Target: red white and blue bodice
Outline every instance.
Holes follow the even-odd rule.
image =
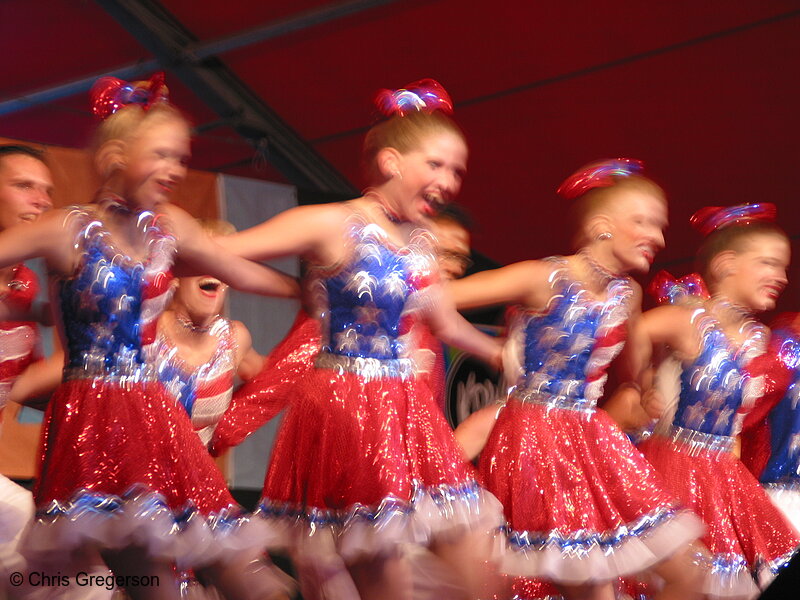
[[[790,326],[773,330],[773,342],[770,347],[777,349],[777,361],[789,374],[788,384],[781,397],[770,411],[767,418],[769,426],[769,458],[759,478],[761,483],[778,485],[800,489],[800,332]]]
[[[157,366],[159,379],[175,400],[182,405],[190,417],[195,431],[206,446],[210,442],[217,425],[230,404],[233,390],[236,346],[230,321],[219,316],[210,327],[209,334],[215,337],[218,342],[214,353],[207,362],[199,366],[187,364],[180,358],[178,348],[160,331],[153,346],[154,360]]]
[[[671,422],[672,429],[670,435],[673,439],[701,448],[729,450],[740,432],[744,418],[762,392],[762,379],[749,376],[745,368],[750,361],[765,351],[767,333],[765,328],[753,324],[747,337],[739,348],[735,347],[725,334],[718,321],[711,316],[706,309],[700,308],[693,313],[693,321],[696,325],[701,338],[701,348],[697,357],[683,367],[680,382],[680,394],[675,412]]]
[[[623,347],[626,336],[626,322],[630,312],[632,289],[629,280],[622,278],[609,281],[606,300],[597,300],[578,282],[570,279],[564,259],[551,259],[562,263],[552,272],[551,279],[554,293],[545,312],[521,312],[512,324],[511,336],[518,356],[517,380],[511,395],[519,400],[574,410],[593,410],[602,393],[608,365]]]
[[[0,323],[0,408],[5,404],[6,397],[16,377],[34,360],[38,357],[39,334],[37,325],[33,322],[8,321]],[[21,310],[29,310],[39,288],[36,276],[29,268],[21,264],[14,268],[11,280],[8,284],[8,291],[1,300]]]
[[[365,222],[357,214],[351,218],[349,235],[352,243],[352,258],[331,274],[319,269],[311,279],[311,295],[314,312],[321,323],[322,331],[321,350],[316,360],[317,366],[335,368],[359,373],[367,377],[396,376],[407,377],[413,372],[413,364],[410,357],[410,312],[413,308],[415,294],[430,283],[434,273],[432,256],[423,233],[415,234],[416,241],[401,249],[394,248],[386,234],[379,226]]]
[[[118,378],[120,383],[132,383],[155,379],[154,370],[145,360],[142,348],[153,341],[158,317],[167,305],[171,296],[171,268],[175,252],[175,239],[159,227],[159,216],[149,212],[140,213],[138,222],[148,246],[146,259],[136,262],[115,248],[105,227],[91,212],[76,207],[68,218],[77,220],[76,250],[82,252],[74,276],[60,280],[59,295],[67,347],[65,378]]]

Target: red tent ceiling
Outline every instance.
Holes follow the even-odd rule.
[[[767,200],[778,203],[782,222],[793,235],[800,234],[795,204],[800,100],[800,1],[682,0],[660,3],[635,1],[550,3],[513,0],[489,4],[459,0],[422,1],[408,0],[391,3],[222,54],[220,59],[336,168],[360,188],[358,145],[372,115],[371,98],[376,90],[428,76],[442,81],[457,103],[456,115],[468,134],[471,147],[469,174],[460,199],[480,223],[474,242],[477,249],[503,263],[567,250],[562,206],[552,191],[572,169],[595,158],[615,156],[640,157],[671,195],[671,221],[665,263],[688,257],[697,240],[685,224],[689,214],[704,204]],[[6,59],[0,65],[0,101],[154,57],[94,2],[70,0],[4,0],[0,5],[0,34]],[[336,3],[306,0],[213,2],[166,0],[162,3],[201,43]],[[84,93],[0,117],[0,135],[69,146],[83,146],[93,125]],[[252,148],[231,129],[215,128],[197,137],[192,167],[282,181],[276,170],[251,167]],[[218,118],[166,69],[172,97],[200,125]]]

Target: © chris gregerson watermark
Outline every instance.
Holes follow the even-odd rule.
[[[159,587],[160,583],[158,575],[120,575],[79,572],[74,575],[67,575],[60,572],[50,573],[39,571],[32,571],[25,574],[17,571],[10,574],[9,579],[12,586],[19,587],[26,584],[31,587],[100,587],[110,590],[117,588],[148,587]]]

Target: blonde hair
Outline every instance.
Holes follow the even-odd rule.
[[[166,102],[158,102],[146,110],[141,105],[135,104],[129,105],[119,110],[104,120],[97,129],[92,146],[95,151],[111,140],[127,141],[135,136],[140,127],[145,123],[174,120],[185,123],[187,127],[192,128],[189,120],[178,108]]]
[[[385,148],[393,148],[403,154],[419,149],[424,141],[434,135],[442,133],[450,133],[456,135],[466,143],[465,135],[459,126],[446,114],[438,110],[431,113],[413,112],[404,116],[395,115],[376,124],[367,133],[363,144],[362,155],[363,167],[367,178],[370,183],[380,182],[382,178],[377,162],[378,153]]]
[[[219,219],[213,219],[199,218],[197,220],[204,232],[213,237],[218,237],[230,235],[237,231],[234,225],[227,221]]]
[[[573,247],[578,248],[584,245],[587,241],[587,234],[584,230],[585,223],[592,217],[600,213],[613,203],[615,198],[620,191],[630,190],[653,196],[662,201],[666,206],[667,200],[664,190],[654,181],[644,175],[631,175],[627,176],[613,176],[613,185],[604,187],[594,187],[574,200],[570,210],[571,221],[573,225],[572,239]]]
[[[737,254],[747,250],[754,238],[774,236],[785,240],[788,245],[790,241],[785,231],[774,222],[766,221],[753,221],[755,222],[733,224],[722,227],[712,232],[705,237],[696,254],[696,267],[706,283],[710,288],[716,288],[718,281],[717,274],[713,272],[712,264],[715,257],[725,251],[731,251]]]

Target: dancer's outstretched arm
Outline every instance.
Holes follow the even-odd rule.
[[[195,274],[207,274],[218,278],[237,290],[271,296],[284,297],[299,297],[300,291],[299,284],[296,279],[277,270],[247,260],[237,256],[226,250],[218,243],[219,239],[212,239],[189,214],[177,207],[170,205],[164,207],[164,212],[168,216],[171,228],[175,234],[178,241],[178,261],[176,265],[176,274],[183,276],[191,272]]]

